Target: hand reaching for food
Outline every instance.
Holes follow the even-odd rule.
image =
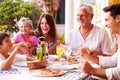
[[[21,51],[19,50],[26,52],[28,52],[29,49],[27,44],[23,42],[21,42],[17,44],[14,50],[17,51]]]

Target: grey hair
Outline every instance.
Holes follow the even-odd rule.
[[[80,4],[79,9],[86,9],[88,13],[93,14],[93,7],[91,5],[87,4]]]
[[[21,22],[27,22],[31,27],[32,29],[33,27],[33,23],[31,19],[30,21],[30,19],[25,17],[21,17],[19,21],[17,22],[18,28]]]

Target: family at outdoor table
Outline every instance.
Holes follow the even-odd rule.
[[[120,4],[115,4],[110,6],[106,6],[103,10],[105,13],[105,22],[106,20],[105,26],[109,28],[111,33],[116,35],[115,42],[115,46],[111,48],[111,40],[107,32],[104,27],[99,27],[93,24],[92,21],[94,14],[92,6],[87,4],[80,4],[80,5],[77,11],[77,20],[80,26],[76,29],[71,30],[66,36],[65,42],[60,40],[59,36],[56,29],[56,25],[55,21],[53,17],[50,13],[43,13],[40,17],[38,21],[38,23],[36,31],[32,32],[33,28],[33,24],[31,20],[29,18],[25,17],[21,17],[19,21],[17,23],[19,30],[19,31],[11,40],[10,36],[6,33],[4,32],[0,32],[0,70],[7,70],[11,67],[14,62],[21,61],[32,61],[37,60],[34,56],[38,55],[36,53],[37,45],[42,41],[45,41],[47,44],[46,49],[47,47],[47,54],[50,55],[56,55],[56,49],[59,44],[66,45],[69,47],[71,51],[71,55],[75,55],[83,58],[85,58],[79,62],[80,64],[79,66],[81,70],[91,75],[92,75],[111,80],[120,80],[120,53],[119,45],[120,39],[119,35],[120,33]],[[92,66],[88,61],[90,61],[100,65],[101,67],[102,68],[98,68],[92,67]],[[44,38],[41,40],[40,37]]]

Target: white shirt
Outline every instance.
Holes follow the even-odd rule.
[[[79,28],[75,29],[71,31],[69,32],[71,33],[66,34],[66,44],[67,42],[70,46],[73,53],[75,53],[78,49],[83,47],[87,47],[91,50],[96,50],[96,51],[104,53],[108,55],[111,53],[111,43],[110,38],[106,30],[102,28],[98,27],[94,25],[88,36],[84,41],[84,39],[81,34],[79,30]]]
[[[27,59],[28,58],[24,55],[17,54],[14,59],[13,63],[21,61],[26,61]],[[1,54],[0,55],[0,70],[2,70],[2,63],[6,60],[4,56]]]
[[[120,80],[120,48],[118,48],[117,52],[112,56],[111,57],[107,57],[99,56],[99,63],[101,66],[102,67],[107,68],[106,71],[106,75],[109,80],[112,79],[112,75],[113,76],[118,80]]]

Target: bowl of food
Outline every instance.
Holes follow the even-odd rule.
[[[33,69],[42,69],[46,68],[48,62],[46,61],[48,60],[41,60],[43,61],[36,60],[34,61],[28,61],[27,63],[28,67],[30,70]]]

